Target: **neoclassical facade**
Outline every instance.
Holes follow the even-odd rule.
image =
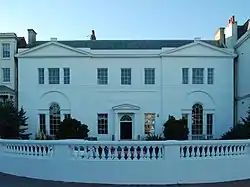
[[[31,47],[20,51],[16,56],[18,60],[18,79],[19,107],[23,106],[29,117],[30,131],[34,134],[40,129],[51,135],[55,134],[61,120],[70,117],[76,118],[89,127],[90,131],[89,135],[100,140],[135,140],[142,139],[149,133],[161,134],[164,123],[171,114],[177,118],[186,117],[190,131],[190,139],[211,139],[219,136],[233,126],[234,103],[233,80],[233,69],[235,54],[233,50],[224,48],[216,41],[186,40],[118,41],[58,41],[53,37],[51,41],[43,42],[35,41]]]

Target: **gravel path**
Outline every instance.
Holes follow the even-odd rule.
[[[137,186],[144,186],[142,185],[108,185],[94,184],[74,183],[69,183],[57,182],[38,180],[34,179],[30,179],[22,177],[18,177],[1,173],[0,174],[0,187],[112,187],[110,186],[115,187],[115,186],[120,187],[124,187],[129,186],[133,187]],[[233,182],[223,183],[209,184],[205,184],[175,185],[159,185],[157,186],[176,187],[250,187],[250,179],[248,180]],[[146,185],[145,186],[155,187],[158,185]]]

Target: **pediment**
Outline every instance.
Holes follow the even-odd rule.
[[[112,107],[113,110],[138,110],[141,108],[139,106],[128,104],[123,104],[119,105]]]
[[[74,48],[71,47],[60,43],[58,42],[49,42],[38,46],[37,47],[26,50],[16,55],[16,57],[20,58],[23,57],[82,57],[86,56],[87,57],[92,55],[88,52]]]
[[[189,57],[187,56],[194,57],[198,56],[207,57],[234,57],[235,55],[235,54],[227,49],[217,47],[204,42],[197,41],[193,42],[193,43],[182,46],[172,50],[164,51],[161,54],[161,56],[170,56]]]

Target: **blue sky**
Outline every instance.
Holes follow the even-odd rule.
[[[27,36],[27,29],[32,28],[38,33],[37,40],[48,40],[52,37],[56,37],[61,40],[89,39],[86,36],[90,34],[93,28],[96,32],[97,39],[192,39],[195,37],[202,37],[202,39],[213,39],[216,29],[227,24],[228,20],[232,15],[236,15],[236,20],[241,24],[245,22],[250,16],[249,8],[250,6],[250,0],[157,0],[0,0],[1,10],[1,21],[0,32],[14,32],[19,36]]]

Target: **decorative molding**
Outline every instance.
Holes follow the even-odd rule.
[[[135,105],[129,104],[123,104],[119,105],[112,107],[113,110],[140,110],[140,107]]]

